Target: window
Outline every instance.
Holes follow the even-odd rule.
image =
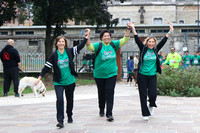
[[[151,33],[168,33],[169,30],[151,30]]]
[[[100,30],[96,31],[94,32],[96,33],[100,33],[102,31]],[[108,30],[112,33],[114,33],[114,30]]]
[[[121,24],[124,25],[126,25],[129,21],[130,23],[130,19],[128,18],[124,19],[123,18]]]
[[[145,33],[145,30],[136,30],[137,33]],[[132,31],[132,30],[131,29],[131,31]]]
[[[163,24],[163,22],[162,18],[154,18],[153,23],[154,24]]]
[[[124,2],[131,2],[133,0],[124,0]],[[117,1],[121,1],[119,0],[114,0]]]
[[[198,32],[198,30],[196,29],[181,29],[181,32]]]
[[[38,42],[39,41],[29,40],[29,46],[38,46]]]
[[[0,35],[8,35],[8,32],[0,32]]]
[[[18,35],[34,35],[34,31],[16,31],[15,34]]]
[[[185,21],[181,20],[180,19],[179,24],[184,24],[184,22]]]

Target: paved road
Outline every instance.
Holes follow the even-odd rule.
[[[76,87],[75,94],[75,102],[73,119],[75,123],[69,124],[65,120],[65,128],[60,129],[55,126],[57,124],[56,117],[55,94],[53,90],[47,93],[46,97],[41,97],[35,98],[33,94],[25,94],[23,98],[16,98],[13,96],[4,97],[0,98],[0,133],[200,133],[200,98],[174,97],[162,96],[158,96],[157,103],[158,107],[155,111],[155,115],[151,117],[149,121],[144,121],[141,116],[139,99],[138,92],[134,87],[127,87],[123,82],[119,82],[116,86],[115,95],[115,103],[113,113],[115,118],[114,122],[107,122],[105,117],[99,117],[98,113],[97,102],[97,94],[95,85],[87,86],[82,86]]]

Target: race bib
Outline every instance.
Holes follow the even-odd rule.
[[[170,63],[174,63],[174,60],[170,60]]]
[[[194,60],[194,64],[198,64],[198,60]]]

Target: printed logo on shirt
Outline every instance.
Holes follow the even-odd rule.
[[[5,52],[3,55],[3,59],[6,60],[10,60],[10,56],[9,53]]]
[[[102,59],[103,60],[111,59],[116,57],[116,55],[112,53],[114,52],[112,51],[108,51],[110,52],[104,51],[104,53]]]
[[[69,63],[68,62],[69,60],[68,59],[62,60],[59,59],[58,61],[58,65],[60,68],[69,67]]]
[[[155,60],[156,58],[155,53],[153,52],[150,53],[148,50],[144,58],[144,60]]]

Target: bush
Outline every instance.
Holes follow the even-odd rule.
[[[200,81],[199,83],[200,76],[200,72],[197,67],[194,66],[194,67],[187,69],[176,69],[169,66],[166,66],[161,75],[160,74],[156,75],[158,76],[158,94],[162,95],[175,96],[200,96]]]

